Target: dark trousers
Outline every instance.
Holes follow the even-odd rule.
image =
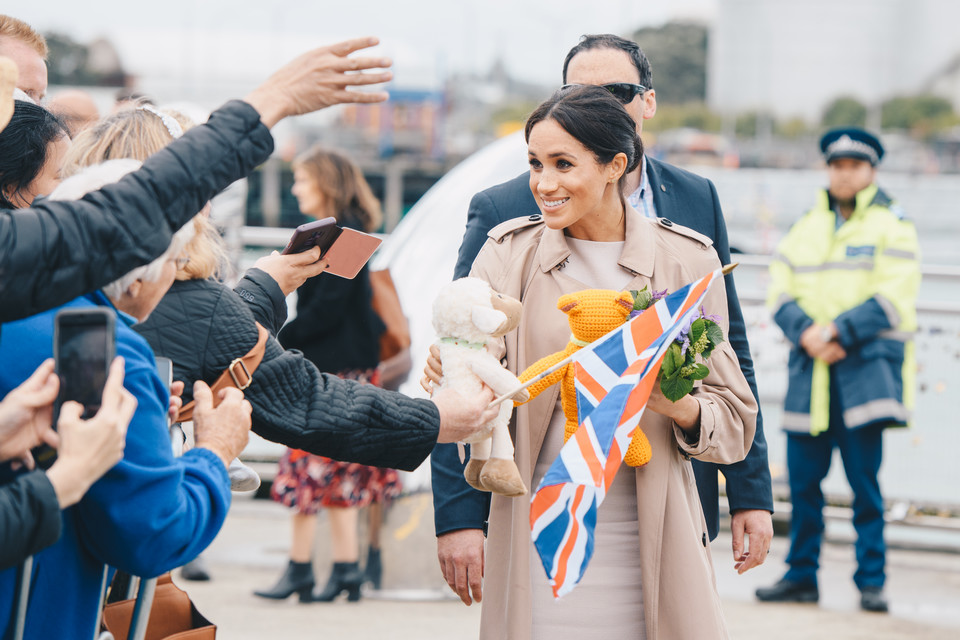
[[[816,585],[822,536],[824,529],[823,513],[824,501],[821,485],[829,470],[834,446],[839,449],[845,473],[853,493],[853,522],[857,537],[855,549],[858,568],[853,578],[859,589],[869,586],[883,587],[885,579],[885,554],[883,504],[878,478],[882,457],[882,425],[873,425],[848,431],[844,423],[835,388],[831,388],[830,425],[827,431],[816,436],[790,433],[787,439],[787,462],[792,505],[790,533],[790,549],[787,559],[789,569],[784,578],[801,583]]]

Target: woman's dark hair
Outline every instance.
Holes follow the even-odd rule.
[[[0,133],[0,209],[15,209],[19,207],[12,201],[38,177],[46,161],[49,144],[68,134],[66,127],[59,118],[44,108],[25,101],[16,101],[13,115],[9,123]]]
[[[557,91],[531,114],[525,125],[525,137],[528,143],[533,126],[544,120],[554,120],[568,133],[594,154],[598,163],[609,164],[618,153],[625,153],[627,160],[627,167],[620,179],[621,191],[627,175],[639,166],[643,156],[643,144],[636,130],[636,123],[616,98],[600,86],[583,85]]]

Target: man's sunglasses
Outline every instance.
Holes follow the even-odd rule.
[[[642,85],[630,83],[608,83],[610,84],[599,85],[611,93],[621,104],[626,105],[633,101],[638,94],[642,94],[648,89]],[[567,90],[576,87],[586,85],[572,84],[566,84],[561,87],[562,90]]]

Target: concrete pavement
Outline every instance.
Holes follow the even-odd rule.
[[[252,596],[252,590],[271,586],[286,563],[289,532],[288,512],[275,503],[237,496],[223,531],[204,555],[214,576],[210,583],[176,581],[189,592],[200,611],[218,625],[220,638],[231,640],[315,638],[368,640],[475,639],[479,623],[479,606],[466,607],[450,593],[437,568],[430,496],[422,493],[401,498],[389,512],[383,537],[384,591],[371,593],[359,603],[336,602],[299,605],[294,597],[279,603]],[[960,554],[897,550],[889,551],[887,590],[892,606],[890,615],[862,613],[858,607],[858,593],[850,580],[854,570],[853,549],[848,543],[824,545],[820,605],[794,605],[758,604],[753,598],[753,589],[776,581],[782,574],[786,540],[776,537],[768,562],[740,577],[732,569],[729,534],[721,533],[712,550],[731,637],[746,640],[800,640],[811,638],[890,640],[904,638],[936,640],[960,638]],[[324,582],[330,566],[326,519],[321,515],[316,548],[317,581]]]

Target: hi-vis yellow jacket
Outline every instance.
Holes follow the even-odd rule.
[[[910,419],[914,397],[915,367],[913,355],[913,335],[916,330],[916,301],[920,280],[918,241],[914,225],[903,218],[902,211],[874,184],[857,194],[855,212],[839,227],[826,190],[819,193],[816,206],[800,219],[781,242],[770,268],[771,281],[767,302],[775,320],[792,344],[789,362],[789,381],[783,421],[785,431],[819,434],[829,427],[830,375],[836,376],[834,388],[838,391],[847,429],[881,423],[890,426],[906,426]],[[801,333],[813,323],[825,324],[832,321],[838,326],[838,340],[848,356],[831,367],[821,360],[811,358],[799,345]]]

